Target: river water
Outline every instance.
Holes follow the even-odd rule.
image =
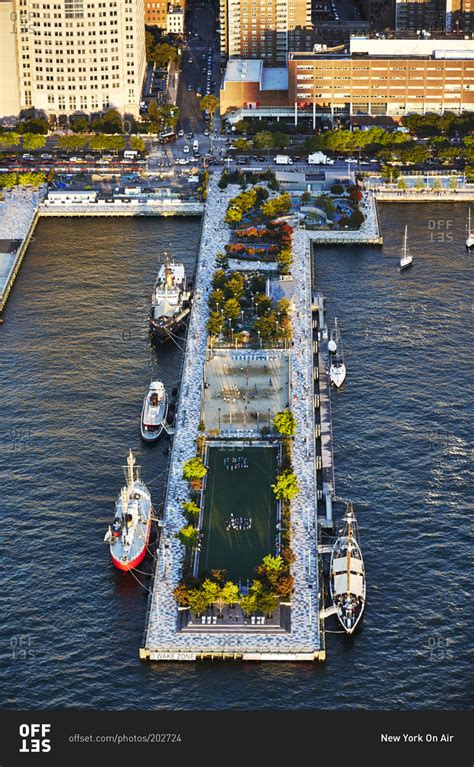
[[[138,659],[145,619],[147,575],[123,575],[113,570],[103,538],[122,479],[121,467],[129,447],[138,452],[143,475],[158,505],[163,492],[167,466],[166,440],[148,450],[139,441],[140,406],[149,381],[156,375],[171,389],[179,380],[182,352],[176,345],[156,351],[148,342],[146,316],[160,252],[168,247],[193,272],[200,234],[198,219],[41,220],[12,294],[0,334],[1,363],[0,472],[3,555],[1,564],[2,646],[0,704],[5,707],[158,708],[463,708],[469,706],[468,619],[470,425],[473,407],[469,392],[473,325],[472,258],[463,251],[467,210],[463,205],[385,205],[380,210],[385,247],[319,249],[315,255],[316,286],[326,294],[329,318],[337,314],[342,330],[348,374],[344,390],[332,397],[337,492],[355,502],[368,577],[368,601],[362,629],[353,639],[328,631],[326,664],[141,664]],[[399,276],[397,264],[405,222],[415,259],[413,269]]]

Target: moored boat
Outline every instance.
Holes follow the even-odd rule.
[[[469,250],[474,247],[474,233],[471,228],[471,208],[469,208],[468,214],[468,218],[467,231],[468,235],[465,243],[466,245],[467,250]]]
[[[141,436],[144,441],[151,442],[158,440],[162,433],[168,410],[168,397],[164,386],[161,381],[152,381],[147,394],[144,399],[141,417]]]
[[[339,620],[346,633],[352,634],[361,618],[365,607],[366,593],[365,568],[359,542],[357,524],[352,504],[348,503],[343,520],[343,526],[334,545],[331,557],[330,568],[330,590],[333,603]]]
[[[399,270],[400,272],[406,269],[412,265],[413,261],[413,256],[409,253],[408,249],[407,238],[407,225],[405,228],[403,249],[399,264]]]
[[[160,343],[164,343],[172,339],[189,315],[191,308],[191,292],[188,288],[184,264],[170,261],[165,253],[164,262],[160,268],[153,292],[149,323],[152,338]]]
[[[331,333],[330,341],[328,343],[328,348],[331,353],[329,373],[329,376],[332,383],[336,388],[340,388],[344,382],[346,377],[346,367],[344,361],[344,356],[342,343],[342,339],[337,321],[335,317],[335,325]]]
[[[141,563],[146,554],[150,535],[152,520],[152,504],[150,492],[139,476],[139,467],[135,465],[136,461],[131,449],[127,459],[127,465],[124,469],[126,480],[126,484],[122,489],[116,502],[116,508],[113,523],[108,529],[103,540],[109,544],[112,563],[119,569],[123,571],[133,570]]]

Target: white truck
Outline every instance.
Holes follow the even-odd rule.
[[[334,160],[326,155],[322,152],[316,152],[308,156],[308,164],[313,165],[334,165]]]
[[[274,159],[274,162],[278,165],[290,165],[294,162],[293,161],[288,155],[276,155]]]

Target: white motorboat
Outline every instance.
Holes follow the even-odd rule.
[[[348,503],[343,520],[343,526],[334,545],[331,557],[330,568],[330,590],[333,603],[338,618],[346,633],[352,634],[361,618],[365,607],[366,593],[365,569],[358,538],[357,523],[351,503]]]
[[[468,214],[468,218],[467,231],[468,235],[465,244],[466,244],[466,248],[469,250],[474,247],[474,233],[471,228],[471,208],[469,208]]]
[[[412,265],[413,260],[413,256],[408,252],[407,239],[407,225],[405,228],[404,241],[402,255],[400,259],[399,267],[399,271],[403,271]]]
[[[331,332],[331,337],[328,346],[329,350],[332,352],[330,362],[329,375],[331,382],[336,388],[340,388],[344,382],[346,377],[346,367],[344,362],[344,358],[342,340],[337,320],[335,317],[335,324],[334,328]]]
[[[149,442],[154,442],[161,436],[168,411],[168,397],[164,386],[161,381],[151,381],[148,394],[144,397],[141,419],[141,436],[144,441]]]

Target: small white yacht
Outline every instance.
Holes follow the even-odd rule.
[[[335,317],[335,324],[334,328],[331,332],[331,336],[328,344],[328,348],[331,353],[329,373],[330,381],[336,388],[340,388],[344,382],[346,377],[346,367],[344,362],[344,358],[342,340],[337,320]]]
[[[141,418],[141,436],[144,441],[151,442],[158,440],[162,433],[168,410],[168,399],[166,391],[161,381],[152,381],[147,394],[144,399]]]

